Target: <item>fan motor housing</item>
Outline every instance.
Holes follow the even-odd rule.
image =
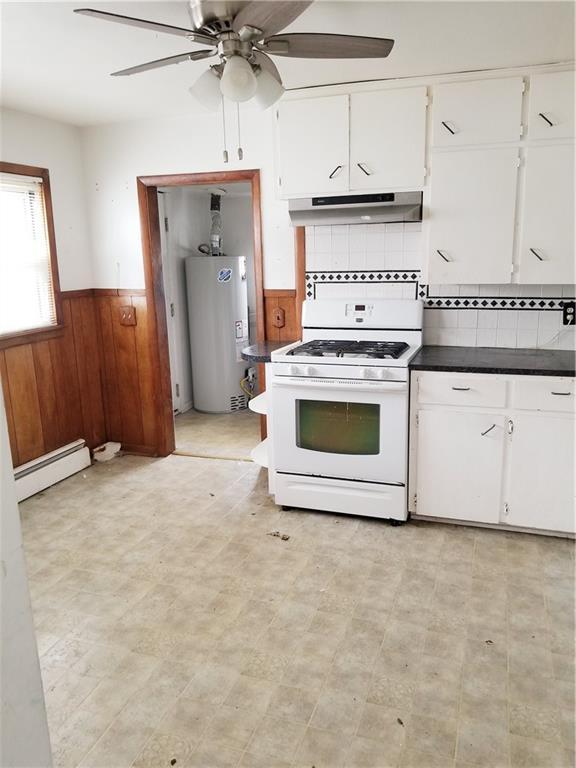
[[[196,30],[218,35],[222,32],[231,31],[232,28],[231,23],[233,18],[237,15],[240,10],[248,4],[245,0],[189,0],[188,4],[190,16],[194,27]]]

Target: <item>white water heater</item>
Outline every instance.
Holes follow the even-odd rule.
[[[185,265],[186,269],[189,325],[191,349],[194,408],[198,411],[220,413],[232,411],[247,407],[247,398],[239,385],[248,366],[241,358],[241,350],[248,344],[249,336],[246,264],[245,257],[232,257],[199,255],[187,257]]]

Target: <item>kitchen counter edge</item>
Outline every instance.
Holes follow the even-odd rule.
[[[285,341],[268,341],[258,342],[247,347],[241,350],[241,355],[244,360],[254,363],[266,363],[271,361],[271,353],[276,350],[293,343],[293,341],[287,340]]]
[[[576,373],[576,353],[569,350],[528,349],[444,346],[424,345],[409,363],[410,370],[431,371],[448,371],[472,373],[574,377]]]

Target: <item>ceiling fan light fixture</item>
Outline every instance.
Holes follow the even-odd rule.
[[[234,55],[227,59],[221,79],[220,84],[220,88],[222,95],[232,101],[239,102],[247,101],[255,95],[257,88],[257,80],[251,65],[246,59],[238,55]]]
[[[257,88],[254,99],[255,103],[263,110],[268,108],[278,101],[284,92],[284,88],[281,82],[268,71],[261,67],[256,75]]]
[[[211,66],[210,68],[203,73],[189,89],[190,94],[207,109],[214,112],[218,111],[221,105],[221,101],[220,78]]]

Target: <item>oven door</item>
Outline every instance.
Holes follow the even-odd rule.
[[[385,483],[405,484],[407,462],[408,382],[378,382],[351,380],[315,379],[276,376],[272,382],[273,431],[272,435],[275,470],[279,472]]]

